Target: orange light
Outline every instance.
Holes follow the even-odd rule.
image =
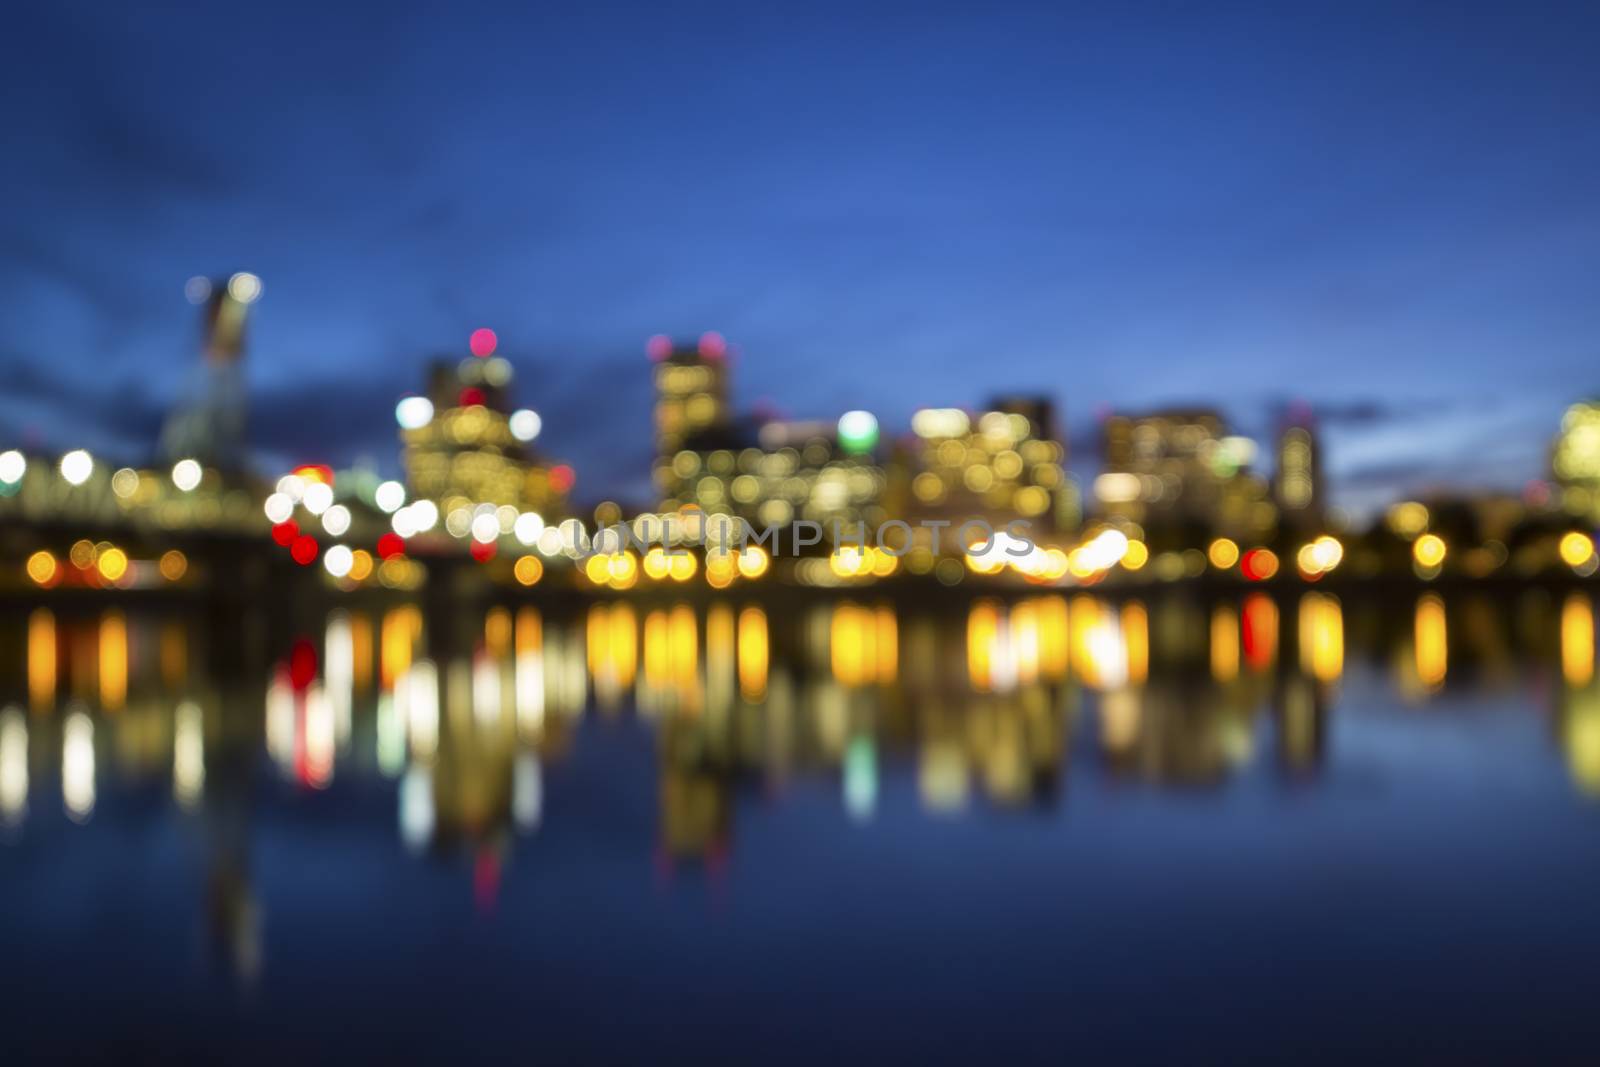
[[[47,586],[53,583],[59,574],[59,567],[54,556],[48,551],[41,550],[31,554],[26,563],[26,572],[31,580],[41,586]]]
[[[513,572],[516,579],[522,586],[533,586],[542,578],[544,568],[542,562],[538,557],[531,555],[524,555],[519,558],[514,565]]]
[[[1275,576],[1279,568],[1279,558],[1268,548],[1254,548],[1243,554],[1241,558],[1241,571],[1248,580],[1255,581],[1265,581]]]
[[[310,464],[297,467],[291,473],[307,482],[313,482],[333,486],[334,482],[334,475],[331,467],[320,464]]]
[[[176,581],[182,578],[187,571],[188,563],[186,556],[181,550],[173,549],[163,554],[160,558],[158,567],[161,574],[167,581]]]

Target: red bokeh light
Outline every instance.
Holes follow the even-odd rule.
[[[404,554],[405,548],[405,541],[398,534],[391,532],[385,534],[379,538],[376,547],[376,553],[382,559],[390,559]]]
[[[549,483],[558,492],[564,493],[569,491],[575,483],[575,473],[569,465],[561,464],[551,468],[549,475]]]
[[[662,361],[670,356],[673,346],[670,338],[664,334],[657,334],[648,339],[646,346],[646,351],[649,358],[653,361]]]
[[[1270,570],[1266,564],[1266,557],[1261,553],[1261,549],[1251,549],[1238,562],[1238,571],[1253,582],[1258,582],[1270,575]]]
[[[289,660],[289,680],[296,691],[305,691],[316,678],[318,663],[315,648],[309,640],[301,637],[292,644]]]
[[[715,331],[708,331],[700,337],[698,349],[702,357],[709,359],[721,359],[726,352],[727,345],[725,340],[721,334]]]
[[[473,331],[469,339],[469,347],[473,356],[480,358],[486,358],[493,354],[497,347],[498,339],[494,331],[488,328],[480,328]]]
[[[286,547],[290,545],[299,534],[298,523],[291,519],[274,525],[271,532],[273,540],[279,545]]]
[[[294,539],[290,546],[291,557],[298,563],[302,565],[309,565],[316,560],[318,553],[318,543],[312,536],[302,534]]]
[[[476,387],[469,386],[461,390],[458,400],[460,405],[464,407],[484,404],[484,392]]]
[[[475,539],[471,542],[470,552],[475,561],[482,563],[486,562],[494,557],[496,553],[496,544],[492,542],[482,542]]]

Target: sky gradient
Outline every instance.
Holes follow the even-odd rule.
[[[1096,417],[1105,410],[1207,402],[1224,408],[1245,432],[1267,433],[1277,404],[1303,397],[1320,413],[1337,499],[1358,507],[1430,484],[1516,486],[1544,472],[1546,445],[1567,402],[1600,390],[1600,9],[1383,5],[1144,9],[848,7],[781,17],[737,6],[587,8],[558,14],[387,5],[379,15],[325,5],[252,5],[242,15],[65,4],[18,15],[0,47],[0,168],[8,206],[0,226],[0,443],[58,449],[84,444],[140,459],[196,369],[196,314],[182,296],[187,277],[251,269],[265,281],[251,339],[252,436],[263,462],[368,459],[397,470],[392,408],[438,354],[463,355],[471,328],[492,325],[518,370],[517,399],[542,411],[546,450],[577,465],[581,498],[644,493],[650,452],[647,336],[719,330],[737,347],[736,399],[807,417],[867,406],[896,431],[920,405],[978,405],[991,393],[1026,390],[1055,396],[1080,467],[1093,465]]]

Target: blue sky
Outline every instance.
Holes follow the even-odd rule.
[[[1101,410],[1215,402],[1249,432],[1266,433],[1276,404],[1303,397],[1321,412],[1331,468],[1345,501],[1358,504],[1434,483],[1514,486],[1542,472],[1547,441],[1568,401],[1600,390],[1600,10],[1582,6],[1338,5],[1034,7],[672,5],[479,8],[266,4],[192,10],[64,4],[15,16],[0,49],[0,170],[8,203],[0,230],[0,439],[56,449],[84,443],[137,456],[195,369],[195,318],[181,291],[189,275],[252,269],[266,282],[249,353],[254,437],[264,459],[395,460],[391,407],[437,353],[463,354],[470,329],[490,324],[519,370],[519,399],[546,414],[546,448],[576,463],[584,496],[639,488],[649,455],[647,336],[720,330],[738,347],[737,396],[808,417],[868,406],[895,430],[922,404],[978,404],[992,391],[1053,393],[1085,465]]]

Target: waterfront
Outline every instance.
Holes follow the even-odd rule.
[[[281,620],[224,627],[189,608],[49,604],[7,613],[0,646],[0,924],[8,1046],[96,1055],[207,1053],[252,1060],[436,1053],[483,1059],[538,1050],[639,1055],[1038,1054],[1074,1047],[1172,1055],[1198,1039],[1215,1049],[1331,1056],[1360,1045],[1451,1059],[1576,1048],[1593,1036],[1584,982],[1600,942],[1592,898],[1600,883],[1600,717],[1591,593],[1579,590],[1372,596],[1209,594],[1175,589],[1148,601],[1048,595],[919,609],[883,601],[594,602],[559,608],[300,603]]]

